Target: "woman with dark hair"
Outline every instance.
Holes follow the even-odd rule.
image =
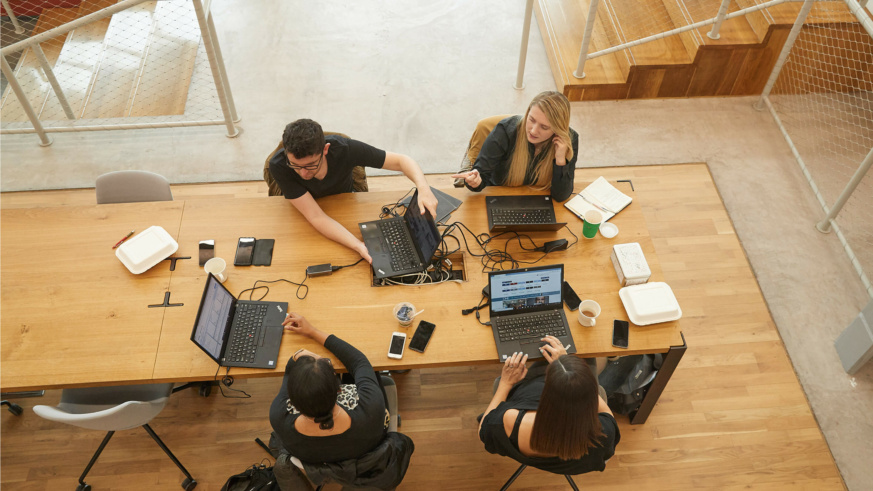
[[[524,115],[511,116],[500,121],[486,138],[470,171],[453,174],[452,178],[463,179],[468,189],[479,192],[487,186],[517,186],[528,185],[539,191],[550,190],[552,198],[562,201],[568,198],[573,190],[575,165],[578,154],[578,134],[570,128],[570,103],[563,94],[553,91],[547,91],[539,94],[533,99]]]
[[[290,454],[304,462],[336,462],[357,458],[375,448],[385,437],[389,421],[383,392],[371,364],[361,352],[337,337],[316,329],[301,314],[289,313],[284,324],[286,330],[303,335],[321,344],[337,357],[347,369],[355,383],[340,385],[330,359],[305,350],[299,350],[288,361],[282,386],[270,409],[270,421],[283,446]]]
[[[579,474],[591,471],[603,471],[607,460],[612,457],[620,437],[618,426],[606,403],[599,395],[597,379],[584,359],[568,355],[558,339],[549,335],[543,339],[546,343],[541,350],[547,362],[534,362],[529,372],[526,365],[527,355],[515,354],[506,361],[492,400],[485,412],[480,425],[479,435],[488,452],[512,458],[520,463],[558,474]]]

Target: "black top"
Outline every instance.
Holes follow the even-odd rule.
[[[487,186],[502,186],[505,181],[515,146],[518,125],[523,117],[516,115],[501,120],[488,136],[485,141],[473,167],[478,170],[483,181],[477,188],[467,187],[474,191],[480,191]],[[552,181],[550,190],[552,198],[559,201],[563,201],[569,197],[573,190],[575,165],[578,155],[578,134],[570,127],[573,152],[573,156],[563,167],[553,163]],[[539,160],[535,160],[535,146],[528,142],[529,161],[527,174],[524,181],[525,185],[534,184],[532,172]]]
[[[289,163],[285,151],[281,148],[271,157],[269,169],[271,174],[281,189],[285,198],[290,199],[296,199],[308,192],[316,199],[321,197],[353,191],[352,169],[356,166],[363,166],[382,169],[385,161],[386,152],[359,141],[342,137],[338,135],[329,135],[325,137],[326,143],[330,143],[325,163],[329,168],[323,180],[313,179],[305,180],[289,167]]]
[[[306,436],[298,432],[293,425],[299,414],[290,404],[286,389],[289,368],[296,362],[291,358],[288,362],[282,385],[270,408],[270,421],[273,429],[278,435],[284,447],[289,453],[302,461],[315,463],[340,461],[357,458],[371,450],[379,444],[385,435],[385,424],[386,410],[384,396],[376,375],[367,358],[357,349],[331,334],[325,342],[325,347],[333,353],[345,366],[354,380],[358,397],[354,409],[344,409],[351,418],[351,427],[341,434],[321,437]]]
[[[522,418],[527,411],[537,409],[544,384],[544,376],[526,379],[513,387],[507,399],[486,415],[483,421],[479,436],[488,452],[511,458],[520,463],[557,474],[580,474],[592,471],[604,471],[605,462],[614,455],[616,446],[620,439],[620,433],[615,419],[609,413],[600,413],[599,418],[604,435],[597,446],[589,447],[587,454],[578,460],[562,460],[556,457],[530,457],[520,453],[518,445],[518,431]],[[510,409],[517,409],[519,413],[510,436],[506,435],[503,419],[505,412]]]

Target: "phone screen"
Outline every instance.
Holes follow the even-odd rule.
[[[389,354],[398,355],[402,355],[404,350],[405,336],[401,336],[393,335],[389,349]]]
[[[199,242],[199,264],[201,267],[205,265],[206,262],[214,257],[214,240],[205,240]]]
[[[420,321],[420,322],[409,344],[409,349],[423,353],[432,335],[436,325],[426,321]]]
[[[568,308],[572,311],[578,310],[581,300],[576,293],[569,284],[568,282],[564,281],[563,283],[562,292],[564,301]]]
[[[613,337],[613,346],[623,348],[628,348],[629,323],[627,321],[619,320],[614,320]]]
[[[234,264],[238,266],[251,265],[255,242],[255,238],[251,237],[243,237],[239,239]]]

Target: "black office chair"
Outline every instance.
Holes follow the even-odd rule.
[[[508,489],[512,483],[516,480],[527,467],[528,466],[522,463],[519,467],[509,479],[503,486],[500,491],[504,491]],[[565,474],[564,476],[574,491],[578,491],[578,488],[571,476]]]

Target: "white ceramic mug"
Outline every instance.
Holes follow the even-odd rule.
[[[225,259],[215,257],[208,260],[204,265],[204,269],[207,273],[211,273],[222,283],[226,282],[227,276],[227,267]]]
[[[580,303],[578,310],[578,320],[581,325],[589,327],[595,326],[596,322],[596,318],[601,314],[601,307],[596,301],[590,300],[585,300]],[[585,313],[591,314],[593,315],[588,315]]]

